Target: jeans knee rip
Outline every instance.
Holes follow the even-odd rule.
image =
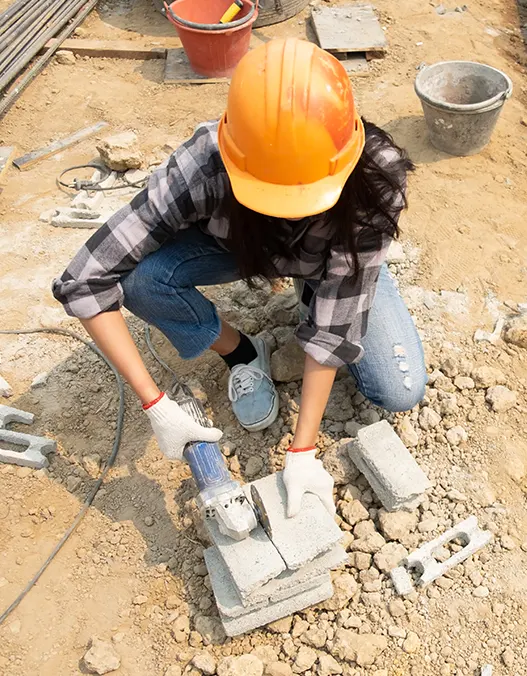
[[[407,360],[407,356],[405,348],[401,345],[396,344],[393,348],[393,354],[394,358],[398,364],[401,374],[407,374],[403,378],[403,386],[408,390],[412,390],[413,382],[411,377],[409,374],[409,366]]]

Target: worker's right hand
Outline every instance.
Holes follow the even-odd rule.
[[[222,433],[219,429],[204,427],[198,423],[190,416],[174,401],[170,398],[163,392],[160,397],[152,403],[142,406],[149,418],[160,449],[169,460],[181,460],[186,443],[199,441],[216,442],[221,438]]]

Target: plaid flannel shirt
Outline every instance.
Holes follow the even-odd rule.
[[[174,152],[165,163],[152,174],[146,188],[95,232],[74,257],[61,277],[53,281],[54,297],[63,304],[68,314],[79,318],[90,318],[102,312],[116,310],[122,305],[123,293],[120,280],[144,258],[175,236],[181,228],[200,227],[220,243],[227,238],[229,225],[222,213],[222,201],[231,186],[218,150],[216,121],[199,125],[192,137]],[[353,259],[340,247],[332,246],[330,234],[322,217],[311,217],[300,223],[290,223],[291,235],[295,242],[301,237],[299,258],[292,261],[276,258],[273,262],[278,275],[308,280],[316,287],[309,304],[309,314],[297,329],[296,336],[305,351],[321,364],[337,367],[358,361],[364,352],[360,341],[367,330],[368,314],[373,302],[378,276],[391,238],[366,226],[349,225],[357,228],[359,274],[355,274]],[[398,166],[399,155],[393,150],[367,138],[378,162]],[[395,200],[403,198],[394,196],[394,207],[401,206]]]

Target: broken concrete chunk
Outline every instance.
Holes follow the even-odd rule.
[[[517,402],[517,396],[515,392],[502,385],[498,385],[488,389],[486,397],[486,400],[491,406],[494,412],[504,412],[515,406]]]
[[[392,511],[413,507],[415,503],[431,485],[428,479],[390,425],[387,421],[383,421],[361,429],[358,434],[357,441],[349,447],[351,459],[363,474],[387,511]]]
[[[1,376],[0,377],[0,396],[6,398],[10,398],[13,394],[13,390],[9,383]]]
[[[137,136],[134,132],[129,131],[114,135],[103,140],[97,145],[97,149],[103,162],[111,169],[116,171],[123,172],[129,169],[140,169],[143,163],[143,156],[139,148]]]
[[[343,438],[336,442],[326,450],[321,458],[325,469],[330,473],[333,478],[336,485],[345,485],[354,481],[358,478],[359,474],[349,455],[348,446],[352,439],[348,438]]]
[[[504,333],[504,340],[509,343],[525,349],[527,349],[527,315],[523,314],[509,320],[505,326]]]
[[[75,56],[72,52],[65,50],[60,50],[56,52],[55,59],[58,64],[63,65],[76,65],[76,60]]]
[[[0,462],[8,463],[36,469],[42,469],[48,465],[48,461],[45,455],[56,451],[56,442],[48,438],[29,435],[5,429],[8,424],[12,422],[31,424],[34,419],[34,415],[11,407],[0,405],[0,444],[4,442],[22,447],[20,452],[0,448]]]

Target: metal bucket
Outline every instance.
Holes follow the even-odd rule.
[[[440,150],[456,156],[465,156],[478,153],[488,144],[505,100],[512,95],[512,83],[509,77],[502,72],[484,64],[466,61],[450,61],[435,64],[424,68],[417,76],[415,83],[415,90],[421,101],[431,143]]]

